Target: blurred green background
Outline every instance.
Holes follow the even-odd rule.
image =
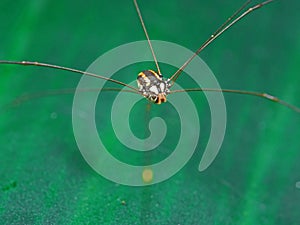
[[[191,96],[197,100],[201,124],[201,134],[196,152],[184,168],[170,179],[162,183],[146,187],[129,187],[116,184],[101,177],[89,167],[82,157],[75,142],[72,127],[72,95],[59,95],[32,99],[16,106],[5,107],[21,94],[76,87],[81,75],[43,68],[0,65],[0,117],[0,224],[246,224],[300,224],[300,189],[295,184],[300,180],[300,126],[300,115],[280,105],[259,98],[237,95],[225,95],[228,116],[227,131],[221,150],[215,161],[206,171],[199,173],[197,168],[210,132],[209,107],[201,94]],[[84,70],[100,55],[113,48],[125,43],[145,39],[132,0],[45,1],[1,0],[0,5],[0,59],[13,60],[28,60],[52,63]],[[203,52],[201,56],[215,73],[222,88],[227,88],[269,92],[299,107],[300,53],[299,1],[277,1],[257,11],[232,28]],[[244,2],[242,1],[191,0],[151,1],[140,0],[139,3],[151,38],[173,42],[194,50]],[[154,160],[170,154],[169,150],[176,145],[176,132],[174,138],[167,139],[161,148],[149,158]],[[146,68],[130,69],[118,79],[125,81],[134,79],[138,72],[154,65],[146,63]],[[107,144],[113,142],[110,121],[101,124]],[[138,135],[147,134],[145,124],[141,123],[132,130]],[[123,160],[132,160],[125,150],[114,154]],[[185,87],[191,87],[194,83],[182,77],[177,81]],[[172,119],[173,113],[167,115],[155,107],[153,114],[163,115]],[[105,116],[107,109],[102,105],[98,117]],[[146,100],[136,112],[145,108]],[[171,126],[180,126],[177,122],[171,121]]]

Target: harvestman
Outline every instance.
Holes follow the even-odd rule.
[[[128,89],[111,88],[110,90],[132,92],[143,96],[155,104],[160,104],[167,101],[167,95],[180,92],[195,92],[199,91],[224,92],[248,95],[260,97],[276,102],[289,108],[299,113],[300,113],[300,108],[286,102],[274,96],[264,93],[241,90],[225,89],[199,88],[194,88],[178,90],[171,90],[172,87],[177,79],[193,59],[217,38],[232,26],[249,14],[254,11],[274,1],[275,0],[268,0],[250,7],[248,6],[252,0],[247,1],[212,34],[197,50],[170,78],[165,79],[163,77],[155,54],[145,25],[143,20],[142,15],[136,0],[133,0],[137,12],[151,51],[156,67],[157,71],[147,70],[139,73],[137,79],[138,88],[129,85],[120,81],[95,74],[71,68],[55,65],[37,62],[25,61],[14,61],[0,60],[0,64],[12,64],[28,66],[34,66],[45,67],[87,75],[115,83],[128,88]]]

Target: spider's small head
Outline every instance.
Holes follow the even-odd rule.
[[[167,100],[166,96],[170,93],[169,87],[170,88],[171,86],[170,81],[168,78],[167,80],[163,79],[162,75],[158,75],[155,71],[151,70],[148,70],[141,72],[138,74],[137,81],[139,89],[139,90],[142,94],[142,95],[152,102],[156,104],[160,104],[166,102]]]

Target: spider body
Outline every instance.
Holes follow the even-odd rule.
[[[159,74],[152,70],[146,70],[144,71],[139,73],[137,78],[137,82],[139,90],[142,94],[145,97],[152,102],[156,104],[160,104],[166,102],[167,100],[167,96],[170,92],[169,88],[171,87],[170,80],[171,79],[164,79],[162,75]]]

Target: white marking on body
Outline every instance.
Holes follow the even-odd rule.
[[[149,86],[151,83],[150,79],[148,77],[144,77],[144,80],[146,84],[146,86]]]
[[[158,94],[159,93],[157,87],[155,86],[153,86],[149,88],[150,91],[156,94]]]
[[[160,86],[161,92],[165,92],[165,84],[164,83],[160,83]]]
[[[143,87],[139,81],[137,82],[139,90],[142,91],[143,89]]]

